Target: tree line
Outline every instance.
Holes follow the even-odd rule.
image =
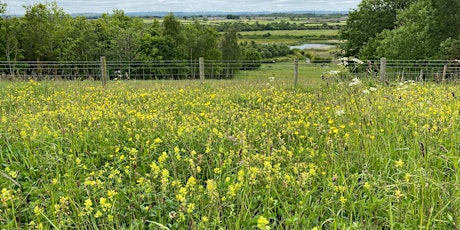
[[[307,23],[293,23],[284,21],[276,22],[261,23],[257,21],[253,23],[237,22],[227,22],[219,23],[216,27],[217,31],[221,32],[230,29],[234,29],[238,31],[254,31],[275,30],[337,30],[342,27],[339,25],[334,25],[326,23],[326,22],[315,25],[310,25]]]
[[[7,61],[94,61],[99,60],[100,56],[106,56],[108,61],[198,60],[200,56],[208,60],[243,60],[246,47],[238,44],[237,31],[228,29],[225,33],[220,33],[214,28],[197,22],[190,24],[183,24],[171,13],[160,22],[156,20],[152,23],[146,24],[139,18],[128,17],[122,10],[115,10],[110,14],[104,14],[96,19],[88,19],[82,16],[72,17],[64,12],[56,3],[40,3],[24,7],[26,11],[24,15],[19,17],[10,17],[4,16],[0,18],[0,61]],[[1,4],[0,13],[4,14],[7,5]]]
[[[341,46],[342,52],[340,55],[347,57],[352,56],[362,59],[377,59],[381,57],[392,59],[460,59],[460,0],[364,0],[353,10],[349,14],[346,25],[341,29],[339,36],[344,42]]]

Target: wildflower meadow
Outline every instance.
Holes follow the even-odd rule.
[[[113,81],[103,88],[98,81],[62,82],[56,81],[0,82],[0,229],[459,229],[460,215],[460,122],[460,86],[453,84],[416,83],[410,82],[384,86],[357,79],[347,83],[293,88],[290,83],[275,78],[262,81],[231,80],[227,81],[206,81],[203,85],[196,81]]]

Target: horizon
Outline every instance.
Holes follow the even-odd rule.
[[[138,0],[134,2],[109,0],[96,0],[88,2],[81,0],[58,0],[54,1],[38,0],[5,0],[0,2],[7,3],[7,9],[6,14],[15,15],[22,15],[26,12],[23,6],[33,5],[39,3],[54,2],[68,14],[94,14],[109,13],[116,9],[129,13],[160,12],[182,12],[186,13],[201,12],[224,12],[228,13],[235,12],[269,12],[273,13],[282,12],[309,11],[344,11],[348,12],[351,9],[356,7],[362,0],[342,0],[338,1],[318,0],[270,0],[269,2],[258,0],[237,0],[233,1],[213,0],[200,1],[199,3],[189,0],[182,1],[174,0],[170,1],[164,0]]]

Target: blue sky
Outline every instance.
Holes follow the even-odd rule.
[[[178,12],[182,11],[186,12],[201,11],[222,11],[226,12],[251,11],[276,11],[315,10],[346,11],[357,6],[361,0],[270,0],[266,1],[258,0],[201,0],[138,0],[126,1],[104,0],[56,0],[59,6],[63,8],[68,13],[99,13],[110,12],[114,9],[119,9],[128,12],[162,11],[173,12]],[[23,5],[28,5],[47,1],[35,0],[0,0],[0,1],[8,4],[7,13],[12,14],[24,14]]]

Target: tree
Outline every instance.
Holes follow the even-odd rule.
[[[87,20],[87,18],[81,16],[74,18],[71,22],[69,34],[66,45],[64,58],[61,60],[72,61],[91,61],[98,60],[101,54],[100,50],[97,45],[98,35],[95,29],[95,20]]]
[[[26,6],[26,13],[21,19],[21,32],[19,40],[26,60],[52,61],[59,60],[62,56],[62,49],[65,39],[69,37],[67,33],[68,26],[71,19],[69,15],[65,14],[63,10],[54,2],[45,4],[41,3],[30,6]]]
[[[175,48],[173,41],[167,37],[159,35],[152,35],[147,33],[142,36],[142,43],[140,51],[140,59],[149,61],[160,60],[174,60],[178,59],[179,54]]]
[[[223,35],[220,45],[220,49],[222,53],[222,59],[225,60],[239,60],[241,55],[240,46],[239,48],[237,36],[237,31],[233,29],[232,29],[228,31]]]
[[[456,0],[452,0],[443,1],[441,5],[439,1],[427,0],[418,0],[405,9],[398,12],[397,16],[398,18],[396,27],[392,29],[386,29],[376,36],[372,38],[359,50],[360,59],[369,58],[385,57],[393,59],[420,59],[443,58],[455,57],[457,47],[456,38],[460,37],[460,30],[456,29],[460,26],[460,1]]]
[[[437,0],[429,0],[429,8],[428,8],[426,24],[427,40],[428,45],[432,49],[436,51],[438,58],[442,55],[442,49],[441,45],[444,41],[449,42],[456,38],[460,36],[460,0],[445,0],[441,1]]]
[[[341,46],[343,56],[359,56],[360,49],[364,46],[373,38],[374,38],[379,34],[386,29],[390,30],[397,27],[397,12],[407,7],[413,0],[405,1],[407,0],[363,0],[358,6],[358,8],[350,11],[347,21],[347,24],[340,30],[339,35],[340,39],[344,41]]]
[[[0,17],[0,54],[1,52],[0,61],[7,61],[10,74],[13,76],[15,75],[14,68],[14,61],[21,58],[21,51],[19,45],[18,36],[20,29],[19,19],[15,17],[12,18]],[[4,14],[6,11],[6,3],[0,3],[0,14]]]
[[[132,18],[125,15],[123,11],[119,10],[114,10],[112,15],[110,17],[110,33],[111,31],[110,50],[109,55],[111,60],[126,61],[132,61],[136,60],[139,56],[142,42],[143,26],[143,21],[138,18]]]
[[[0,2],[0,14],[4,14],[5,13],[7,8],[7,4],[5,3]]]
[[[262,55],[255,49],[253,48],[249,48],[244,51],[243,58],[243,69],[248,70],[255,70],[259,68],[260,68],[261,64]]]
[[[1,29],[0,34],[1,37],[0,42],[0,50],[2,57],[0,60],[13,61],[17,60],[22,58],[22,53],[20,47],[19,40],[18,36],[21,30],[19,20],[18,18],[10,18],[6,19],[1,19],[0,25]]]
[[[162,36],[162,28],[159,22],[156,19],[143,34],[141,41],[140,54],[141,55],[140,60],[147,60],[151,61],[156,60],[174,60],[179,59],[180,55],[178,50],[173,39],[169,36]]]
[[[390,59],[418,59],[432,56],[434,49],[430,49],[427,45],[427,34],[425,28],[427,17],[428,8],[429,6],[427,0],[420,0],[398,14],[398,24],[401,24],[398,28],[391,30],[385,30],[373,41],[376,46],[375,52],[378,57],[386,57]],[[363,49],[367,48],[374,43],[370,43]]]
[[[101,17],[96,20],[91,21],[91,25],[94,36],[94,42],[95,46],[93,48],[93,53],[94,53],[98,56],[110,56],[111,42],[113,38],[115,31],[112,29],[110,16],[108,14],[104,13]]]
[[[197,60],[201,57],[203,57],[207,60],[222,60],[222,54],[219,49],[219,35],[215,29],[198,23],[196,20],[194,24],[188,25],[184,28],[184,31],[187,36],[185,42],[185,50],[189,52],[188,59],[193,60]]]
[[[227,76],[227,78],[229,78],[234,75],[235,72],[239,67],[237,63],[231,63],[231,61],[233,61],[240,60],[241,56],[241,51],[239,45],[238,46],[237,31],[232,29],[228,31],[223,35],[223,36],[220,43],[220,49],[222,53],[222,58],[224,61],[224,70]]]
[[[460,35],[457,39],[449,38],[444,41],[440,44],[441,50],[441,56],[443,59],[447,59],[451,60],[456,59],[460,59]]]
[[[184,39],[182,27],[182,25],[178,19],[172,14],[174,13],[169,13],[168,15],[164,17],[163,22],[163,34],[164,36],[168,36],[172,38],[175,44],[175,45],[179,46],[183,45]]]
[[[359,50],[372,38],[376,36],[385,29],[389,29],[395,26],[396,18],[396,13],[387,7],[383,0],[364,0],[358,5],[358,9],[350,10],[346,25],[339,31],[339,38],[345,41],[341,46],[344,56],[358,56]]]

